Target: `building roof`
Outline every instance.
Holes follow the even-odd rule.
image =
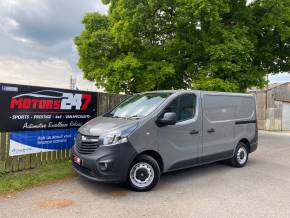
[[[290,82],[286,82],[282,83],[274,83],[270,84],[266,87],[262,88],[264,89],[259,89],[255,87],[251,88],[248,92],[250,92],[263,91],[268,90],[268,91],[278,87],[286,85],[290,85]]]
[[[285,83],[274,83],[270,84],[265,88],[268,90],[270,90],[278,87],[286,84],[289,83],[289,82]]]

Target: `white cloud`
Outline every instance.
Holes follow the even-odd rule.
[[[0,17],[5,17],[6,21],[5,25],[15,26],[17,23],[17,28],[9,28],[8,32],[16,38],[24,38],[27,40],[32,41],[36,44],[49,47],[78,35],[82,28],[81,21],[85,13],[92,11],[97,11],[104,13],[107,9],[107,7],[101,4],[100,1],[90,0],[82,1],[84,0],[73,0],[75,1],[67,0],[25,0],[25,2],[22,0],[0,0]]]
[[[0,0],[0,40],[1,44],[0,49],[0,56],[2,55],[16,56],[35,59],[42,60],[52,57],[68,60],[74,70],[76,69],[77,52],[72,49],[73,41],[74,37],[80,34],[83,28],[81,22],[86,12],[97,11],[101,13],[107,13],[108,7],[102,4],[100,0],[73,0],[40,0]]]
[[[13,19],[9,17],[0,17],[0,22],[1,26],[0,26],[3,30],[3,31],[7,32],[18,29],[19,27],[19,23]]]
[[[81,21],[85,13],[92,11],[98,11],[103,14],[107,13],[108,7],[102,4],[100,0],[40,0],[0,0],[0,82],[15,83],[32,85],[47,86],[62,88],[68,88],[71,74],[77,78],[77,88],[85,90],[96,90],[95,83],[82,79],[82,75],[76,65],[78,58],[77,52],[73,42],[73,38],[81,33],[83,28]]]
[[[0,56],[0,82],[7,83],[42,86],[60,88],[69,88],[71,75],[75,76],[68,62],[67,61],[55,58],[49,58],[45,60],[23,59],[25,58]],[[80,74],[76,75],[77,79],[77,85],[78,89],[83,90],[97,91],[97,89],[93,82],[83,79]]]

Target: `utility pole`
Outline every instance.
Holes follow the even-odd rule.
[[[69,88],[73,90],[77,89],[76,88],[76,78],[73,78],[72,74],[70,77],[70,81]]]
[[[264,130],[266,126],[267,115],[268,103],[268,91],[269,85],[268,87],[269,84],[268,73],[266,77],[267,83],[265,93],[265,99],[266,97],[265,102],[265,117]]]
[[[269,85],[268,74],[267,75],[267,80],[266,93],[266,100],[265,105],[266,103],[265,107],[267,111],[268,105],[268,90],[269,86],[267,85]]]

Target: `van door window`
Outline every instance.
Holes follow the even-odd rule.
[[[167,112],[175,112],[177,115],[177,121],[181,121],[193,118],[195,114],[196,102],[196,96],[193,94],[186,94],[179,97],[178,97],[174,100],[165,108],[164,113]]]
[[[194,117],[195,113],[195,106],[196,100],[195,95],[191,94],[187,94],[181,97],[180,98],[179,110],[179,114],[178,116],[179,120],[186,120]]]
[[[165,108],[164,113],[169,112],[173,112],[177,114],[178,114],[178,104],[179,98],[177,98],[174,100]]]

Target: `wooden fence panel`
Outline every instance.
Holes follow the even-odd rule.
[[[20,170],[24,170],[25,168],[25,157],[28,155],[22,155],[17,158],[19,158],[18,161],[19,161],[18,165],[18,169]]]
[[[5,171],[5,167],[6,155],[6,146],[5,137],[5,133],[0,133],[0,173]]]
[[[71,149],[67,149],[55,151],[43,152],[32,154],[9,157],[10,139],[10,134],[5,132],[2,133],[0,133],[0,175],[4,172],[14,172],[28,169],[35,168],[48,163],[61,161],[70,159],[71,155]],[[100,115],[112,109],[123,100],[129,96],[127,95],[120,95],[116,94],[104,93],[99,92],[98,94],[97,106],[96,104],[97,110],[97,114]]]
[[[33,168],[37,167],[38,166],[37,163],[37,154],[31,154],[30,157],[30,167]]]

